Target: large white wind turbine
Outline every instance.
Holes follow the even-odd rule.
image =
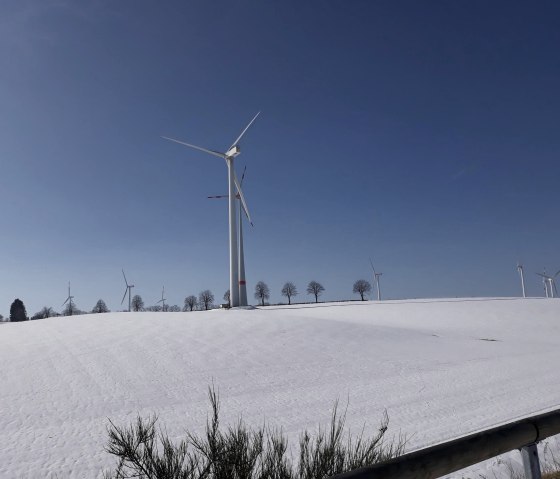
[[[252,227],[253,224],[249,217],[248,213],[241,201],[241,197],[238,191],[236,195],[239,205],[239,215],[238,219],[239,223],[238,250],[238,265],[239,297],[239,306],[248,306],[245,272],[244,257],[242,217],[242,212],[244,212]],[[219,195],[215,196],[209,196],[210,199],[215,199],[228,198],[229,195]],[[245,166],[240,183],[240,186],[242,186],[247,168]]]
[[[248,210],[241,187],[235,173],[234,164],[235,157],[241,153],[239,142],[261,112],[259,112],[252,119],[225,153],[220,152],[204,148],[168,137],[163,137],[164,139],[184,145],[224,159],[228,169],[228,188],[229,210],[229,244],[230,266],[230,284],[231,306],[235,307],[240,305],[239,288],[238,253],[236,218],[236,207],[235,203],[236,193],[236,188],[242,204],[250,220]]]
[[[157,304],[162,303],[162,311],[165,311],[165,303],[166,299],[164,297],[164,287],[163,285],[162,291],[162,295],[161,300],[157,301],[156,305]]]
[[[63,306],[67,303],[69,302],[70,306],[69,310],[70,316],[71,316],[73,312],[72,303],[72,299],[74,298],[71,294],[71,290],[70,281],[68,284],[68,296],[67,298],[62,305]]]
[[[373,273],[374,282],[377,290],[377,300],[380,301],[381,299],[380,286],[379,281],[379,277],[384,273],[378,272],[376,272],[372,261],[370,257],[370,263]]]
[[[524,280],[523,265],[519,263],[518,262],[517,267],[518,271],[520,275],[522,291],[523,298],[526,298],[526,294]]]
[[[126,287],[121,303],[122,306],[122,302],[123,303],[127,293],[128,292],[129,301],[127,302],[129,303],[128,312],[131,312],[131,289],[135,286],[133,285],[129,285],[123,269],[122,270],[123,276],[125,281]]]

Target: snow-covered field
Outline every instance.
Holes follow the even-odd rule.
[[[207,386],[213,381],[220,391],[224,421],[232,421],[241,413],[247,422],[260,425],[265,421],[282,427],[293,441],[302,429],[328,423],[335,399],[348,403],[348,424],[356,431],[365,422],[374,430],[386,409],[390,416],[390,433],[404,432],[409,438],[408,450],[442,441],[520,417],[560,406],[560,299],[499,299],[421,300],[282,306],[248,310],[183,313],[113,313],[4,324],[0,331],[0,478],[26,477],[95,478],[115,462],[105,451],[107,418],[124,425],[136,416],[157,413],[171,437],[180,437],[186,427],[202,430],[208,409]],[[471,470],[470,478],[495,466],[495,460]]]

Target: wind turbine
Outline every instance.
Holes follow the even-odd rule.
[[[549,286],[550,288],[551,298],[554,298],[556,293],[556,296],[558,296],[558,294],[555,282],[555,278],[553,277],[549,277],[548,280]]]
[[[121,303],[122,306],[122,302],[123,303],[127,293],[128,291],[129,301],[128,300],[129,305],[128,312],[131,312],[131,289],[135,286],[133,285],[129,285],[126,278],[124,271],[124,269],[122,269],[123,276],[125,281],[126,287]]]
[[[526,293],[525,289],[524,280],[523,265],[519,263],[518,262],[517,267],[518,271],[520,275],[523,298],[526,298]]]
[[[240,154],[241,150],[239,146],[239,142],[261,112],[258,112],[243,130],[237,138],[225,153],[220,152],[204,148],[168,137],[163,136],[162,138],[187,146],[224,159],[228,169],[228,187],[229,209],[229,245],[230,267],[230,283],[231,305],[233,307],[239,306],[239,284],[238,253],[235,198],[236,196],[235,187],[240,197],[240,200],[250,220],[247,207],[241,187],[235,173],[234,164],[235,157]]]
[[[70,282],[68,284],[68,296],[67,298],[62,305],[63,307],[68,301],[70,305],[69,312],[70,313],[69,315],[71,316],[73,312],[72,303],[72,299],[75,298],[71,295],[71,291]]]
[[[546,274],[546,268],[543,273],[535,273],[542,277],[544,286],[545,292],[546,297],[555,298],[555,295],[558,296],[558,291],[556,286],[555,279],[560,273],[560,269],[554,276],[550,276]],[[549,293],[549,287],[550,289],[550,296]]]
[[[161,300],[160,300],[155,304],[162,303],[162,311],[165,311],[165,303],[166,299],[164,297],[164,287],[163,285],[162,292],[162,296]]]
[[[380,273],[376,272],[373,264],[371,258],[369,259],[370,263],[373,273],[374,278],[374,282],[376,286],[377,292],[377,300],[380,301],[381,299],[380,287],[379,282],[379,277],[384,273],[378,272]]]
[[[542,276],[543,280],[543,284],[546,298],[549,298],[548,285],[546,273],[546,269],[544,269],[544,274],[542,274],[536,273],[540,276]]]
[[[239,203],[239,215],[238,219],[239,223],[239,231],[238,240],[239,244],[238,253],[238,257],[239,303],[240,306],[248,306],[247,296],[245,274],[244,256],[242,218],[242,211],[244,212],[251,225],[254,226],[245,207],[241,201],[241,197],[238,191],[236,198]],[[215,196],[209,196],[210,199],[215,199],[228,198],[230,195],[219,195]],[[245,166],[240,183],[242,187],[246,171],[246,166]]]

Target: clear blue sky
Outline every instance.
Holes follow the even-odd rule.
[[[257,110],[263,113],[243,140],[237,170],[247,165],[245,192],[256,227],[245,232],[247,277],[250,296],[257,280],[268,282],[275,303],[283,283],[291,279],[300,289],[299,300],[306,300],[305,285],[314,278],[325,285],[324,299],[352,298],[352,283],[359,278],[370,279],[369,255],[382,272],[383,295],[390,298],[520,295],[516,261],[525,263],[528,294],[543,295],[536,271],[560,269],[558,206],[560,167],[560,5],[556,2],[411,2],[376,1],[244,2],[5,0],[0,5],[0,312],[6,316],[13,298],[22,298],[31,315],[46,304],[60,310],[70,279],[78,308],[90,311],[99,297],[116,311],[124,291],[122,266],[147,305],[156,303],[165,284],[169,303],[181,305],[185,296],[210,288],[219,299],[228,287],[227,201],[207,200],[206,196],[227,193],[227,171],[223,161],[160,139],[162,133],[214,149],[226,149]]]

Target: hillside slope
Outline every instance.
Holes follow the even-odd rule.
[[[304,427],[313,429],[328,422],[335,399],[348,400],[348,423],[355,430],[365,422],[375,429],[385,409],[389,413],[391,433],[405,432],[410,438],[409,449],[437,442],[560,405],[560,300],[528,299],[473,299],[465,300],[429,300],[325,304],[243,310],[184,313],[111,313],[5,324],[0,330],[0,478],[32,477],[100,477],[102,469],[115,463],[105,452],[107,418],[125,425],[138,414],[157,413],[172,437],[180,437],[187,426],[198,430],[206,424],[207,388],[212,381],[220,391],[224,420],[233,420],[241,413],[247,422],[261,425],[264,420],[282,427],[293,441]]]

